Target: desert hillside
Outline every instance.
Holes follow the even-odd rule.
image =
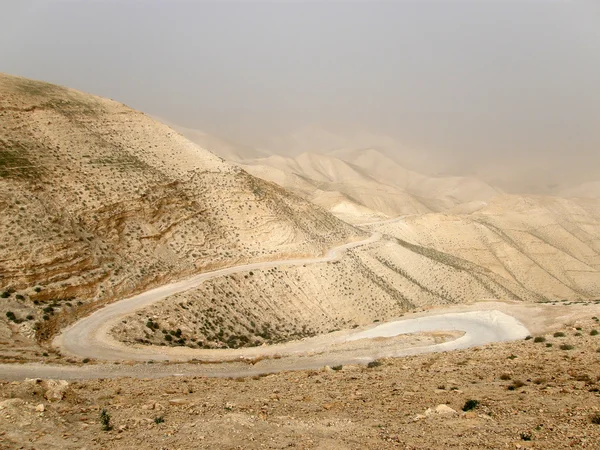
[[[471,215],[429,214],[412,216],[368,227],[383,234],[382,240],[349,251],[338,261],[242,272],[208,280],[199,287],[173,296],[144,309],[116,327],[115,335],[124,342],[160,345],[185,345],[192,348],[239,347],[272,343],[394,319],[408,311],[437,305],[467,303],[485,300],[536,302],[574,301],[585,302],[600,299],[600,206],[597,200],[571,200],[543,197],[503,196]],[[178,330],[175,340],[168,335]]]
[[[445,211],[466,203],[487,201],[503,192],[475,178],[461,177],[429,177],[407,169],[373,148],[356,150],[337,150],[327,154],[305,152],[294,158],[275,155],[259,158],[251,158],[241,162],[237,160],[238,164],[253,175],[278,184],[327,209],[342,219],[355,223],[361,223],[403,215]]]
[[[319,255],[334,244],[353,240],[364,233],[337,219],[322,209],[287,192],[278,186],[254,177],[189,141],[168,127],[119,103],[50,84],[7,75],[0,75],[0,256],[0,290],[3,294],[2,316],[29,333],[37,321],[38,329],[54,322],[59,312],[73,316],[90,300],[105,301],[197,272],[250,260],[267,260],[285,256]]]
[[[304,153],[295,158],[274,155],[269,157],[246,161],[241,167],[256,176],[276,183],[290,190],[333,213],[342,219],[354,222],[372,221],[407,214],[415,214],[429,212],[430,208],[411,194],[392,185],[379,182],[363,170],[337,158],[313,153]]]

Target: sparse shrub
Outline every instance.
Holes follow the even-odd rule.
[[[542,377],[541,378],[537,378],[532,381],[537,385],[539,385],[547,382],[547,379]]]
[[[600,413],[595,413],[591,415],[590,419],[592,424],[600,425]]]
[[[336,365],[338,366],[334,366],[333,365],[332,370],[337,371],[338,371],[342,370],[343,366],[341,365]]]
[[[554,345],[551,343],[546,343],[546,347],[549,348],[550,348]]]
[[[169,342],[172,341],[172,336],[169,334],[165,335],[164,334],[164,339]]]
[[[556,332],[552,335],[555,337],[565,337],[565,333],[563,332]]]
[[[377,360],[373,360],[375,361],[372,361],[367,364],[367,368],[375,368],[380,366],[383,364],[379,361]]]
[[[515,390],[525,386],[525,383],[523,381],[519,380],[514,380],[512,384],[508,386],[508,390]]]
[[[500,379],[506,381],[506,380],[510,380],[511,379],[511,375],[507,373],[503,373],[500,377]]]
[[[517,358],[517,356],[513,354],[512,354],[506,358],[512,360]]]
[[[84,358],[82,361],[82,363],[86,364],[91,360],[88,358]]]
[[[573,335],[576,337],[582,336],[582,333],[578,332]]]
[[[158,425],[159,424],[164,423],[164,417],[162,416],[158,416],[154,418],[154,423]]]
[[[42,288],[40,286],[36,286],[34,289],[35,292],[37,293],[41,292]]]
[[[33,320],[34,318],[34,316],[32,315],[27,315],[26,318],[28,320]]]
[[[599,334],[598,330],[594,329],[590,331],[590,335],[592,336],[595,336]]]
[[[525,337],[525,340],[530,340],[533,338],[531,337],[533,336],[529,335]]]
[[[100,414],[100,421],[102,428],[103,431],[110,431],[112,428],[111,421],[111,417],[109,413],[104,409],[103,408]]]
[[[14,297],[18,300],[23,300],[26,298],[23,295],[19,294],[18,294]]]
[[[2,298],[7,298],[11,295],[9,291],[5,291],[0,294],[1,299]]]
[[[561,344],[560,347],[561,350],[570,350],[574,349],[574,346],[569,344]]]
[[[534,343],[541,343],[546,341],[546,338],[542,336],[538,336],[534,338]]]
[[[11,321],[16,322],[16,317],[14,313],[15,312],[9,311],[6,312],[6,317]]]
[[[474,409],[478,407],[479,403],[479,401],[477,400],[470,399],[466,401],[462,409],[464,412],[469,411]]]
[[[520,436],[522,441],[531,441],[533,438],[532,434],[527,432],[522,432]]]

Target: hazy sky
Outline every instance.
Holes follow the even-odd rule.
[[[600,1],[401,1],[384,3],[368,2],[279,2],[83,1],[1,1],[0,6],[0,71],[50,81],[105,96],[180,124],[255,145],[273,135],[284,134],[312,125],[332,130],[362,129],[396,138],[404,145],[418,150],[434,161],[443,161],[449,171],[466,172],[514,165],[518,172],[535,171],[548,174],[548,184],[580,172],[582,180],[600,179]]]

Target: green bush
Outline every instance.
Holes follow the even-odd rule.
[[[9,295],[11,295],[9,291],[5,291],[0,294],[1,299],[2,298],[7,298],[11,296]]]
[[[570,350],[574,349],[574,346],[569,344],[561,344],[560,347],[561,350]]]
[[[343,366],[341,365],[335,365],[337,366],[333,366],[332,369],[332,370],[337,371],[338,371],[342,370]]]
[[[553,336],[556,337],[565,337],[565,333],[563,332],[555,332]]]
[[[591,336],[595,336],[599,334],[598,330],[594,329],[592,330],[591,330],[590,334]]]
[[[534,342],[537,343],[545,342],[546,340],[546,338],[542,336],[538,336],[534,338]]]
[[[375,368],[380,366],[383,364],[379,361],[377,360],[373,360],[375,361],[372,361],[367,364],[367,368]]]
[[[158,416],[154,418],[154,423],[157,424],[164,423],[164,417],[162,416]]]
[[[11,321],[16,322],[16,317],[14,313],[15,312],[9,311],[6,312],[6,317]]]
[[[112,428],[111,421],[111,417],[109,413],[104,409],[103,408],[100,414],[100,422],[102,426],[102,430],[105,431],[110,431]]]

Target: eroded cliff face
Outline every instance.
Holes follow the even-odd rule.
[[[166,126],[121,104],[50,84],[0,74],[0,293],[6,296],[2,305],[2,316],[11,311],[22,326],[39,322],[38,328],[58,325],[89,310],[88,302],[104,302],[197,272],[250,260],[273,259],[286,255],[318,255],[331,245],[356,238],[363,233],[319,208],[290,194],[278,186],[255,178],[190,142]]]

